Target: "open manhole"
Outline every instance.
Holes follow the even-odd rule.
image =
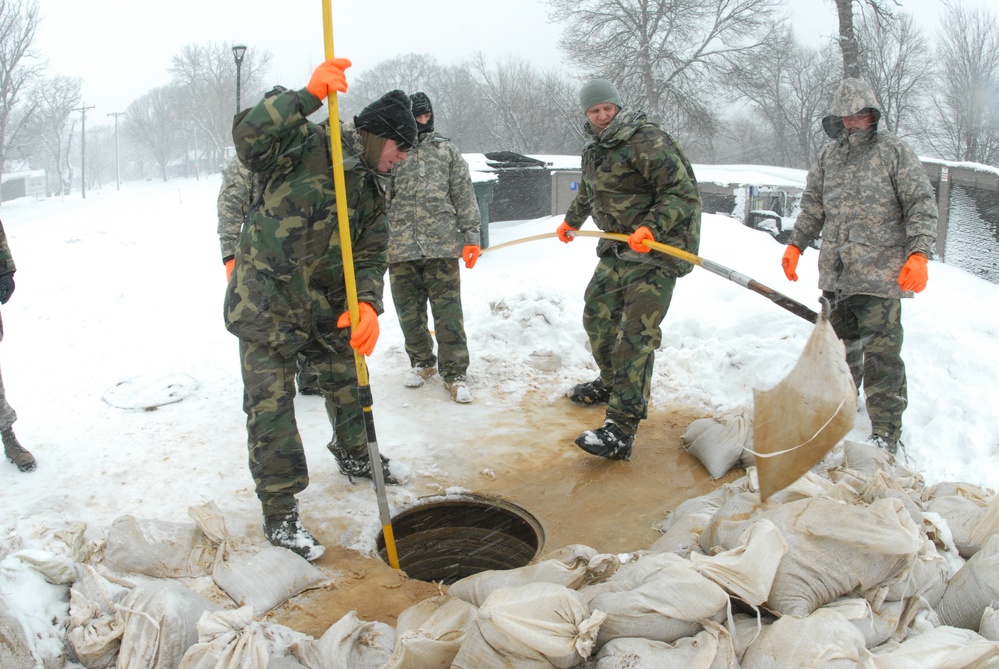
[[[501,499],[472,495],[463,495],[459,497],[436,497],[401,512],[391,520],[400,567],[412,579],[451,584],[467,576],[489,570],[511,569],[527,565],[541,551],[544,541],[544,532],[539,522],[526,510]],[[380,534],[378,540],[379,555],[387,562],[384,535]]]

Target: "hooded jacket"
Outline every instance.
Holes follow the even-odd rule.
[[[936,236],[937,211],[932,188],[918,157],[909,146],[890,132],[877,130],[882,111],[872,88],[859,79],[846,79],[840,85],[822,122],[823,128],[833,141],[821,150],[816,163],[809,171],[797,219],[788,243],[804,250],[821,235],[819,258],[819,289],[844,295],[863,294],[886,298],[912,297],[913,293],[901,290],[897,282],[898,274],[910,253],[921,252],[931,256]],[[875,123],[869,130],[848,132],[843,126],[842,117],[857,114],[866,109],[874,111]]]
[[[241,339],[269,345],[290,358],[309,338],[321,338],[334,348],[349,355],[348,332],[335,327],[338,316],[348,309],[327,123],[315,124],[305,118],[322,104],[304,89],[269,95],[237,121],[232,132],[237,154],[244,165],[263,179],[263,191],[249,213],[236,247],[236,267],[226,293],[224,312],[227,329]],[[361,137],[351,124],[341,124],[347,204],[358,301],[370,303],[377,313],[381,313],[388,238],[382,182],[385,178],[359,161],[363,151]]]
[[[577,230],[590,215],[600,230],[629,235],[643,225],[649,228],[656,241],[696,254],[699,246],[701,201],[692,167],[681,150],[667,133],[649,121],[644,113],[622,109],[599,135],[589,122],[584,126],[591,139],[581,153],[582,182],[578,193],[566,213],[565,221]],[[694,269],[690,263],[661,253],[636,253],[625,244],[612,240],[601,239],[597,246],[597,256],[614,254],[623,259],[668,268],[674,276],[682,276]]]

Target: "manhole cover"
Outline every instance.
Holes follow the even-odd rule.
[[[412,579],[451,584],[467,576],[489,570],[511,569],[527,565],[541,551],[544,541],[544,532],[539,522],[526,510],[501,499],[472,495],[457,497],[436,497],[401,512],[391,520],[400,567]],[[387,562],[384,535],[378,537],[379,555]]]

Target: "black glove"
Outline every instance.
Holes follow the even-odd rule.
[[[0,304],[6,304],[14,291],[15,285],[12,272],[0,275]]]

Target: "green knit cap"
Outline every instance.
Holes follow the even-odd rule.
[[[603,79],[593,79],[584,84],[580,92],[580,103],[584,113],[594,105],[608,102],[614,104],[619,108],[624,108],[620,95],[614,85],[608,81]]]

